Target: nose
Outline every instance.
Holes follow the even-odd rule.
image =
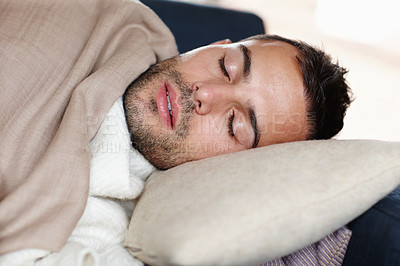
[[[194,84],[194,92],[193,94],[196,105],[195,110],[197,114],[202,115],[207,114],[212,111],[225,106],[226,107],[229,102],[234,100],[234,89],[227,86],[216,84]]]

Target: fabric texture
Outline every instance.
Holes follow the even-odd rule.
[[[84,211],[89,189],[90,158],[88,144],[97,131],[105,116],[115,101],[121,96],[128,85],[151,64],[177,54],[176,46],[170,31],[152,11],[138,2],[98,0],[44,1],[0,0],[0,7],[0,148],[0,254],[22,249],[33,248],[54,251],[63,247]]]
[[[34,249],[28,249],[20,250],[8,253],[0,256],[0,265],[9,266],[51,266],[55,265],[60,266],[94,266],[98,265],[99,259],[98,255],[94,249],[89,247],[86,247],[79,243],[68,241],[62,248],[59,252],[50,252],[46,250]]]
[[[400,185],[387,196],[381,200],[365,213],[349,224],[349,227],[353,232],[354,237],[351,238],[343,264],[343,266],[372,266],[376,265],[385,266],[400,265]]]
[[[140,261],[132,257],[123,246],[132,212],[135,204],[135,200],[143,190],[145,180],[155,169],[141,154],[132,147],[123,109],[122,98],[119,98],[110,110],[89,146],[91,158],[90,185],[89,197],[85,211],[68,241],[80,243],[86,247],[94,248],[99,259],[99,263],[94,265],[110,266],[117,265],[121,266],[144,265]]]
[[[145,180],[155,168],[138,152],[132,148],[122,103],[122,98],[119,98],[108,112],[95,136],[89,143],[90,159],[90,183],[89,196],[84,213],[68,240],[61,250],[56,252],[34,249],[16,251],[0,257],[0,265],[15,266],[29,265],[48,266],[54,265],[95,266],[101,266],[114,265],[123,266],[144,265],[140,261],[132,257],[123,246],[133,208],[135,204],[135,200],[142,191]]]
[[[143,193],[134,210],[127,238],[126,245],[131,253],[150,265],[255,265],[284,257],[317,242],[345,225],[368,209],[400,184],[400,143],[368,140],[323,140],[297,142],[274,145],[206,159],[181,165],[163,172],[157,171],[150,176]]]
[[[338,266],[342,265],[346,252],[348,244],[350,240],[352,232],[345,226],[334,232],[330,234],[317,242],[281,258],[259,265],[260,266],[286,266],[305,265],[303,266],[314,265],[326,266],[330,265],[333,266]]]

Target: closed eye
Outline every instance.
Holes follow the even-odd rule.
[[[225,64],[225,57],[221,57],[219,60],[219,66],[224,76],[225,76],[229,79],[227,80],[230,80],[230,78],[229,74],[226,69]]]
[[[231,137],[235,137],[235,135],[233,129],[233,123],[235,115],[235,114],[231,109],[230,114],[228,121],[228,133]]]

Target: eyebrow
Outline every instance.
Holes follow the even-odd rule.
[[[251,52],[245,45],[241,44],[240,44],[239,48],[243,54],[243,73],[245,78],[247,78],[250,73],[251,67]]]
[[[247,109],[250,121],[253,129],[254,135],[254,140],[252,146],[252,148],[256,148],[258,145],[260,140],[260,136],[257,124],[257,120],[254,109],[253,105],[250,103],[248,103]]]

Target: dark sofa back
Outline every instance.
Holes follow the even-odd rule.
[[[179,51],[184,52],[201,46],[206,45],[218,40],[222,40],[228,38],[234,41],[238,41],[242,39],[253,35],[265,33],[264,23],[261,18],[256,15],[251,13],[224,9],[212,6],[208,6],[167,0],[142,0],[141,2],[148,6],[157,13],[164,22],[171,30],[175,36]]]

